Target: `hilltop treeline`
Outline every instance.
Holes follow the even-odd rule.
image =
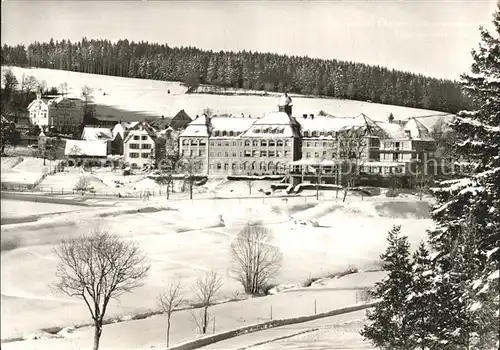
[[[78,42],[63,41],[35,42],[26,47],[22,45],[13,46],[3,45],[1,52],[1,65],[28,66],[116,76],[171,81],[183,81],[193,88],[199,83],[219,86],[271,91],[283,91],[311,95],[321,95],[333,97],[436,110],[454,113],[468,106],[467,98],[461,93],[459,84],[454,81],[431,78],[421,75],[351,62],[282,55],[268,53],[242,52],[220,52],[206,51],[191,47],[173,47],[145,42],[130,42],[124,39],[114,43],[107,40],[88,40],[84,38]]]

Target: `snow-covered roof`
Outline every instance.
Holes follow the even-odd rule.
[[[210,119],[211,131],[211,137],[227,137],[231,131],[234,136],[238,136],[248,130],[256,121],[256,119],[237,117],[214,117]]]
[[[405,134],[403,127],[398,123],[394,122],[395,123],[385,122],[376,122],[376,125],[381,128],[388,138],[397,139],[406,139],[407,137]]]
[[[180,137],[208,137],[208,127],[210,120],[209,118],[204,115],[203,115],[196,118],[188,124],[186,128],[180,135]]]
[[[125,130],[125,129],[122,123],[118,123],[113,127],[112,131],[112,135],[113,139],[119,134],[121,135],[122,139],[124,138]]]
[[[123,142],[125,143],[129,141],[132,136],[140,135],[141,136],[145,135],[149,136],[152,140],[156,140],[157,136],[152,128],[145,122],[142,122],[137,124],[134,128],[129,131]]]
[[[410,133],[409,137],[413,138],[411,139],[416,139],[428,141],[433,141],[433,139],[428,129],[419,121],[415,118],[410,118],[404,126],[404,130],[409,132]]]
[[[83,140],[93,141],[100,140],[111,140],[115,137],[114,136],[111,130],[107,128],[97,127],[84,127],[81,138]]]
[[[318,116],[313,119],[309,117],[305,118],[298,118],[297,120],[301,127],[302,131],[326,131],[337,131],[342,129],[347,126],[355,124],[354,118],[341,118],[322,116]]]
[[[261,118],[257,119],[254,123],[254,125],[290,125],[291,121],[289,115],[284,112],[273,111],[267,113]]]
[[[80,156],[103,157],[107,157],[107,145],[106,141],[97,141],[75,140],[66,140],[65,151],[65,156]]]

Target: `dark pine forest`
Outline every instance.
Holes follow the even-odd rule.
[[[468,107],[468,99],[462,93],[458,82],[444,79],[438,79],[412,73],[388,69],[383,67],[331,59],[327,60],[304,57],[281,55],[271,53],[207,51],[191,47],[171,47],[154,43],[123,40],[113,43],[108,40],[90,40],[84,38],[78,42],[72,42],[68,40],[31,43],[27,48],[23,45],[11,46],[3,45],[1,52],[1,64],[26,67],[36,67],[115,76],[170,81],[181,81],[194,88],[199,84],[209,84],[217,86],[281,92],[285,91],[308,95],[316,95],[428,109],[454,113]]]

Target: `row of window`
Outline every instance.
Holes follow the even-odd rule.
[[[144,140],[142,141],[148,140],[148,136],[144,135],[142,136],[134,135],[133,138],[133,140]]]
[[[243,152],[239,152],[239,157],[256,157],[254,158],[263,157],[290,157],[292,152],[288,151],[284,151],[264,150],[258,151],[256,150],[252,151],[248,150]],[[211,152],[208,154],[212,157],[228,157],[232,154],[232,157],[237,157],[237,152],[233,151],[234,152]]]
[[[130,158],[139,158],[139,157],[147,159],[148,157],[149,159],[150,154],[148,153],[143,153],[139,154],[141,153],[130,152],[129,155]]]
[[[270,170],[270,171],[277,170],[283,170],[283,165],[279,163],[274,164],[273,162],[268,163],[262,162],[258,163],[254,162],[250,163],[245,162],[240,164],[239,169],[244,170],[265,170],[263,171]],[[230,170],[228,169],[234,170],[238,169],[238,165],[236,162],[231,164],[227,163],[220,163],[218,162],[214,164],[210,164],[209,168],[217,170]]]
[[[140,149],[138,148],[145,149],[151,149],[152,147],[152,145],[150,144],[129,144],[129,148],[132,149]]]
[[[380,161],[410,161],[412,156],[410,153],[381,153],[380,156]]]
[[[385,149],[404,150],[411,150],[411,142],[409,141],[403,142],[405,141],[384,141],[382,144],[382,145],[381,149]]]
[[[205,146],[206,144],[206,140],[202,139],[184,139],[182,142],[183,145],[194,145]]]

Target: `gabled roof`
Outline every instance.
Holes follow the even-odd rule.
[[[215,131],[221,132],[221,133],[225,131],[227,133],[231,131],[234,133],[242,133],[246,131],[255,123],[256,119],[236,117],[214,117],[210,119],[211,129],[211,136],[214,136]]]
[[[208,118],[204,115],[203,115],[196,118],[195,119],[187,125],[186,129],[180,134],[180,137],[208,137],[209,135],[208,130],[210,123],[210,119]]]
[[[129,131],[123,142],[125,143],[129,141],[131,137],[135,135],[140,134],[146,133],[152,140],[156,140],[157,136],[152,128],[145,122],[140,122]]]
[[[382,135],[387,138],[398,139],[405,139],[407,138],[405,134],[404,130],[400,124],[395,122],[391,123],[392,122],[376,122],[376,125],[382,129],[385,135]]]
[[[404,126],[404,130],[409,132],[412,139],[416,139],[428,141],[432,141],[434,140],[426,126],[424,125],[418,120],[414,117],[413,117],[408,120]]]
[[[93,141],[100,140],[111,140],[114,138],[111,130],[107,128],[93,127],[84,127],[81,138],[83,140]]]
[[[65,156],[79,156],[102,157],[107,157],[107,143],[104,141],[96,141],[74,140],[66,140],[65,151]]]
[[[46,106],[48,106],[48,101],[50,100],[44,99],[35,99],[28,105],[27,109],[29,110],[30,109],[37,104],[42,104]]]

